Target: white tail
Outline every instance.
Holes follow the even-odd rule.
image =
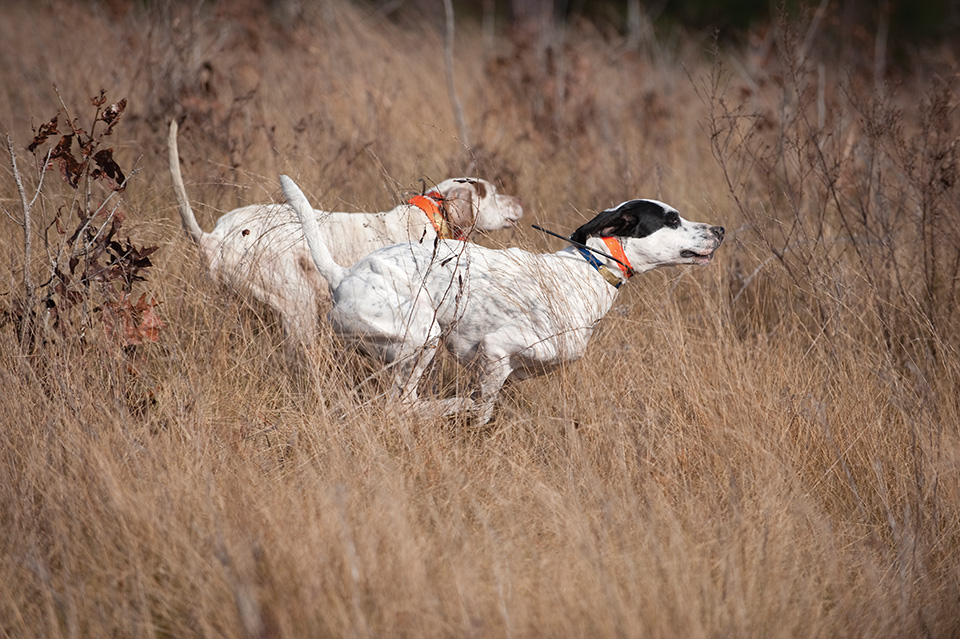
[[[181,174],[178,152],[177,139],[178,126],[174,118],[170,124],[168,139],[169,163],[172,180],[182,224],[186,233],[198,246],[202,246],[202,239],[204,234],[197,222],[190,206]]]
[[[319,225],[315,217],[315,212],[299,187],[287,175],[280,175],[280,181],[283,192],[288,202],[297,213],[314,263],[322,276],[326,279],[331,290],[336,289],[347,273],[347,269],[336,263],[330,253],[321,235]]]

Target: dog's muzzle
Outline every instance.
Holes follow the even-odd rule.
[[[705,265],[710,262],[715,252],[722,242],[725,234],[725,228],[718,226],[713,226],[708,229],[711,238],[714,242],[713,246],[707,251],[702,253],[687,249],[680,251],[681,258],[694,260],[697,263]]]

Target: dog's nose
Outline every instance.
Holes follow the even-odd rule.
[[[724,237],[725,228],[718,226],[714,226],[710,228],[711,233],[719,240],[717,241],[722,241]]]

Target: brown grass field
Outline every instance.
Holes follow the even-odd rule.
[[[5,144],[0,179],[0,637],[959,637],[960,631],[960,97],[954,52],[918,45],[895,66],[875,64],[876,33],[837,36],[828,17],[794,16],[733,43],[676,31],[630,46],[616,30],[577,19],[527,40],[465,18],[457,23],[454,78],[471,144],[462,143],[444,78],[443,4],[429,16],[385,18],[369,6],[345,3],[91,3],[7,2],[0,11],[0,132],[11,136],[27,200],[32,199],[32,251],[25,282],[24,212]],[[563,244],[529,229],[529,222],[568,232],[595,212],[632,197],[662,198],[693,220],[725,225],[728,237],[709,268],[670,268],[633,279],[599,328],[584,359],[548,376],[516,383],[505,392],[491,425],[477,430],[465,418],[434,422],[397,417],[326,329],[306,368],[289,360],[275,316],[213,282],[181,229],[165,161],[168,118],[180,118],[180,150],[188,191],[203,228],[238,204],[278,201],[278,173],[293,175],[316,205],[344,210],[385,210],[426,181],[475,172],[524,198],[523,227],[483,238],[486,245],[558,251]],[[128,107],[105,142],[130,180],[112,200],[127,215],[116,238],[159,248],[131,290],[165,326],[137,345],[109,326],[110,286],[73,279],[56,289],[52,264],[68,269],[71,230],[111,193],[100,180],[67,187],[56,167],[39,184],[39,168],[56,137],[29,153],[34,130],[64,107],[89,132],[99,89]],[[444,361],[432,377],[431,392],[451,393],[470,376]]]

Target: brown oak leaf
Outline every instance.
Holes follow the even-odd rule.
[[[64,135],[49,157],[58,163],[64,180],[73,188],[77,188],[82,174],[82,166],[72,154],[71,150],[73,135]]]
[[[40,125],[33,140],[27,148],[32,153],[37,147],[45,142],[51,135],[55,135],[59,133],[58,128],[58,124],[59,112],[48,122]]]
[[[93,157],[98,167],[90,175],[95,179],[108,178],[112,183],[111,188],[115,191],[123,191],[125,188],[125,176],[113,157],[113,148],[99,150]]]
[[[104,314],[105,329],[109,338],[124,346],[138,345],[146,341],[155,342],[159,340],[159,333],[166,325],[155,312],[155,307],[161,303],[152,297],[148,302],[146,293],[143,293],[135,304],[130,302],[130,298],[125,295],[118,301],[109,303],[110,312]]]

